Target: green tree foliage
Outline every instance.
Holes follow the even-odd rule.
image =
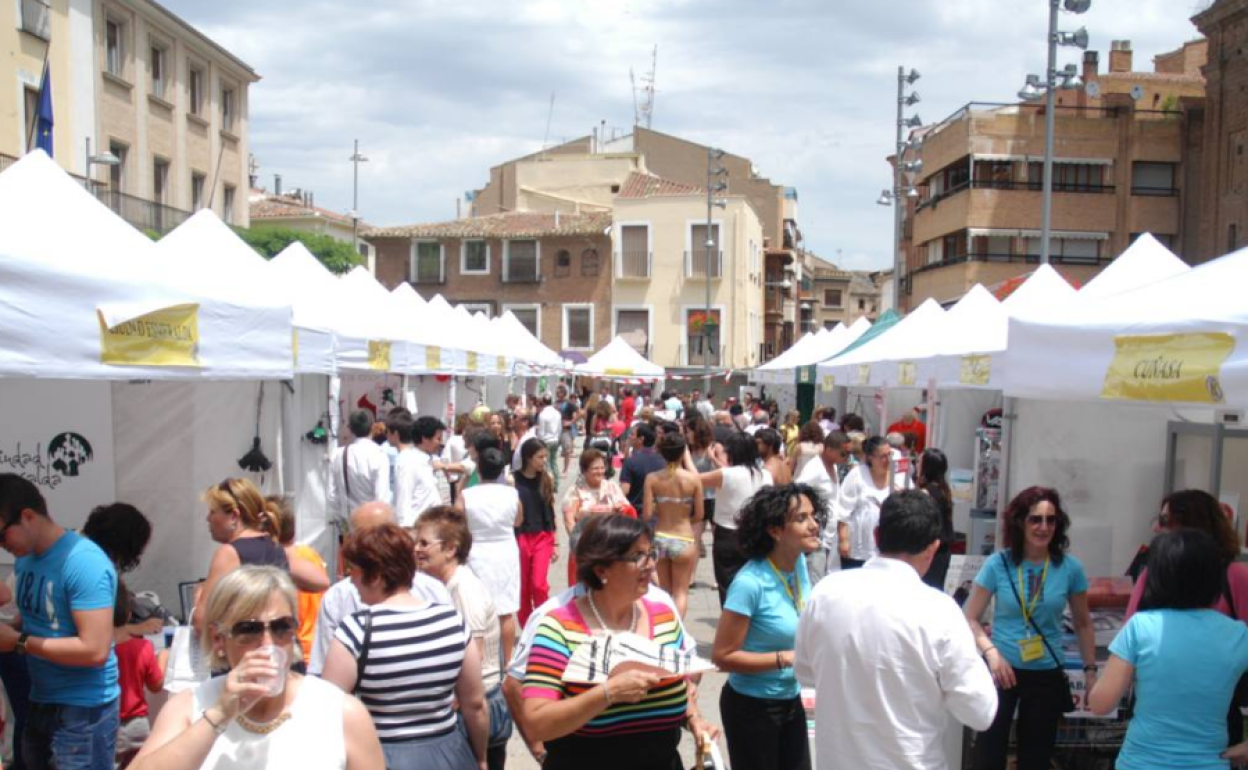
[[[296,240],[300,242],[330,271],[337,274],[347,273],[354,267],[363,263],[363,258],[355,252],[351,244],[326,235],[312,233],[286,228],[264,228],[243,230],[235,229],[239,236],[262,256],[270,260]]]

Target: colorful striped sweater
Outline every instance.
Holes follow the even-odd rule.
[[[575,600],[550,612],[541,622],[533,642],[524,681],[523,696],[555,700],[574,697],[590,690],[592,686],[563,682],[562,676],[567,664],[579,645],[591,636],[587,622],[578,609]],[[578,730],[575,735],[586,737],[601,737],[665,731],[681,727],[687,708],[686,680],[680,679],[673,683],[661,684],[647,693],[647,697],[635,704],[614,704]],[[643,599],[648,625],[649,637],[664,647],[681,648],[683,641],[682,627],[670,607]]]

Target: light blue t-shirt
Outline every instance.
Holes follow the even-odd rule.
[[[117,594],[117,577],[112,563],[95,543],[73,532],[67,532],[42,555],[29,554],[16,560],[16,602],[20,611],[23,632],[38,638],[65,638],[79,635],[70,611],[113,609]],[[32,683],[30,697],[36,703],[89,707],[107,704],[119,696],[116,658],[110,646],[107,662],[100,667],[80,667],[61,665],[32,655],[27,658]]]
[[[1151,770],[1155,768],[1184,768],[1188,770],[1223,770],[1230,765],[1218,755],[1227,748],[1226,716],[1237,680],[1248,668],[1248,627],[1213,610],[1181,610],[1165,609],[1139,612],[1132,616],[1108,648],[1112,654],[1135,666],[1136,707],[1115,766],[1120,770]]]
[[[732,580],[723,608],[749,618],[750,624],[742,647],[743,651],[768,653],[793,650],[800,614],[784,583],[772,568],[767,559],[754,559],[745,564]],[[728,682],[738,693],[758,698],[779,700],[796,698],[801,692],[793,668],[755,674],[730,673]],[[804,600],[809,598],[811,589],[804,555],[799,555],[794,569],[800,586],[799,596]]]
[[[1022,585],[1018,584],[1018,568],[1008,551],[1002,551],[988,558],[974,582],[995,596],[995,613],[992,620],[992,642],[1011,667],[1029,670],[1047,670],[1063,665],[1065,661],[1056,661],[1045,647],[1043,656],[1028,662],[1023,662],[1019,649],[1019,640],[1035,636],[1035,630],[1024,621],[1018,595],[1030,606],[1038,591],[1033,617],[1048,644],[1057,655],[1062,655],[1062,616],[1070,596],[1088,591],[1088,583],[1084,569],[1076,558],[1067,553],[1059,564],[1050,562],[1042,587],[1040,581],[1046,563],[1025,561],[1022,566]]]

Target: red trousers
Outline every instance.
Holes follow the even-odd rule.
[[[540,532],[538,533],[521,533],[517,535],[520,557],[520,606],[518,612],[518,617],[521,628],[526,623],[531,613],[549,598],[549,583],[548,574],[555,545],[555,532]]]

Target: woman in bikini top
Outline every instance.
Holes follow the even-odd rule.
[[[659,452],[668,465],[665,470],[649,474],[645,480],[643,492],[643,520],[654,527],[653,545],[658,555],[656,570],[659,585],[671,595],[681,616],[686,612],[688,592],[698,555],[693,526],[704,518],[703,493],[699,477],[682,467],[686,452],[686,442],[678,431],[666,432],[658,445]]]

